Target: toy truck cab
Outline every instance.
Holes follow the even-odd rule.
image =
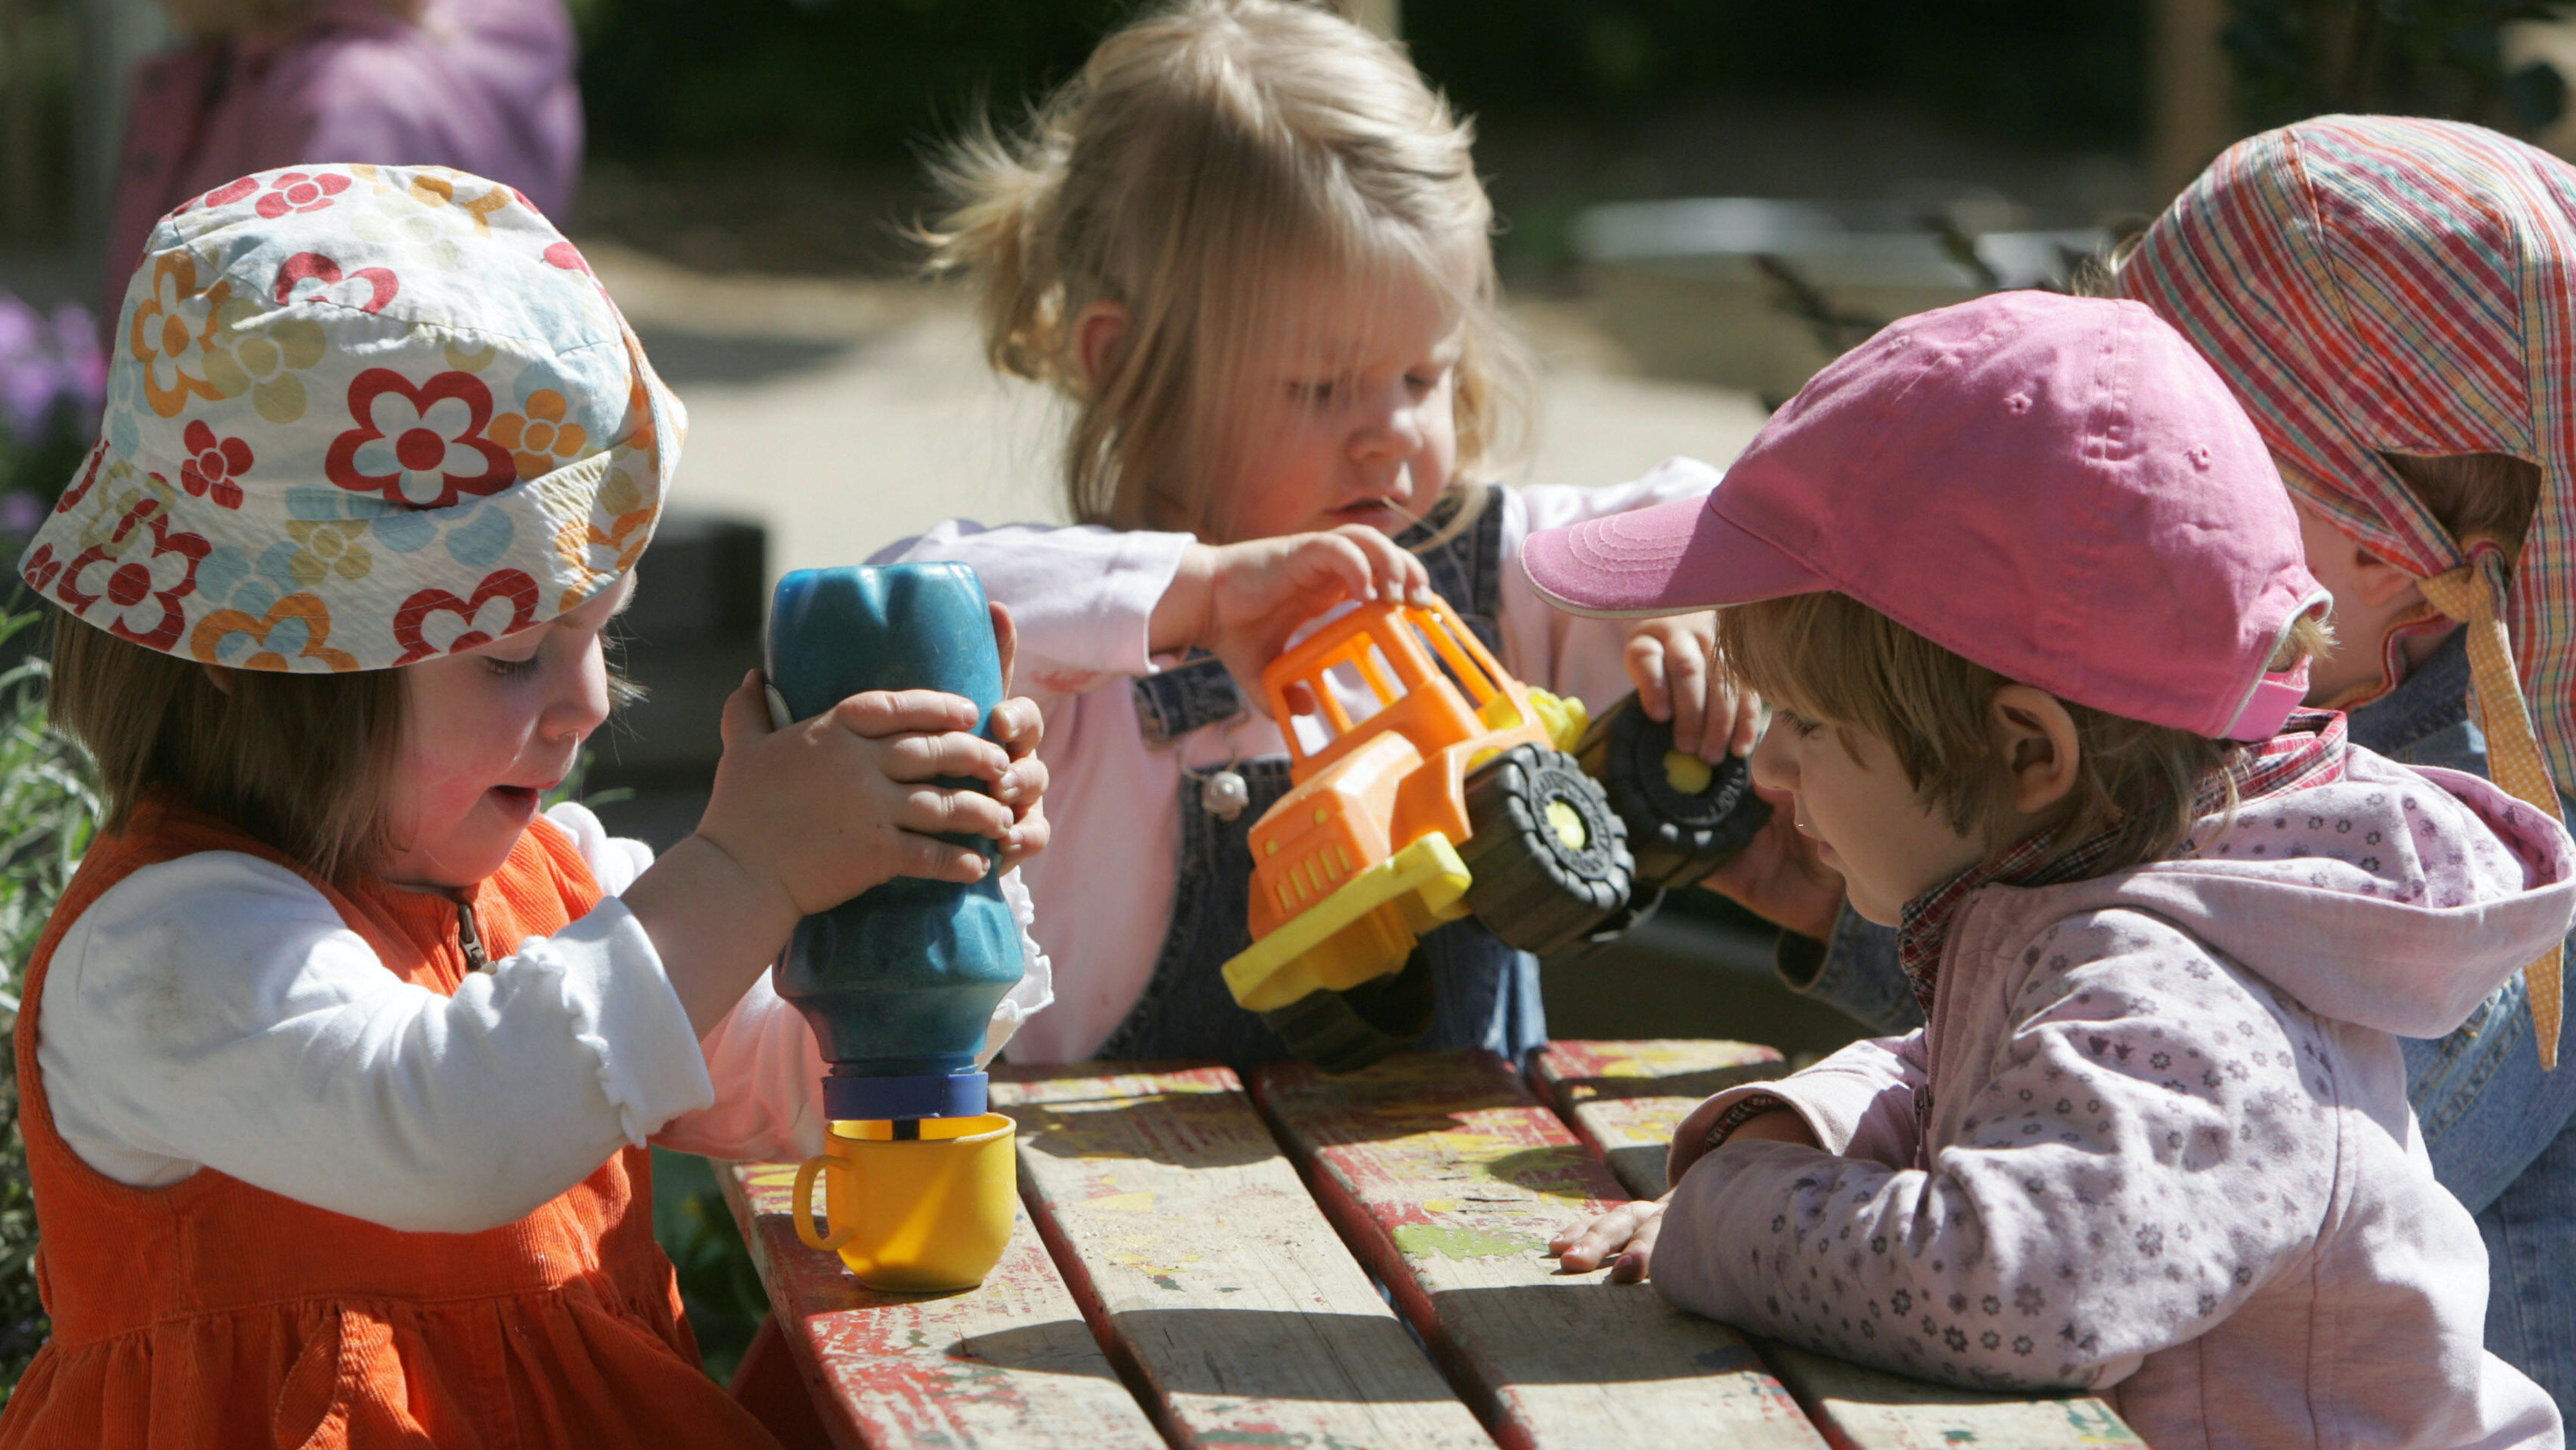
[[[1249,924],[1254,944],[1224,967],[1229,987],[1243,1007],[1264,1013],[1297,1046],[1295,1007],[1319,992],[1344,993],[1405,969],[1418,935],[1471,911],[1502,940],[1526,950],[1547,951],[1572,941],[1627,903],[1631,870],[1622,824],[1600,789],[1564,751],[1584,729],[1582,706],[1530,689],[1501,669],[1480,641],[1446,609],[1376,602],[1357,606],[1284,654],[1263,673],[1267,701],[1288,740],[1293,787],[1250,831],[1254,868]]]

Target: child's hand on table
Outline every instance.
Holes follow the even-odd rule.
[[[1423,605],[1434,601],[1422,561],[1370,526],[1353,524],[1329,531],[1280,536],[1224,545],[1192,544],[1149,624],[1150,647],[1156,654],[1203,647],[1218,656],[1255,708],[1267,710],[1261,674],[1299,627],[1344,599],[1384,599]]]
[[[1760,730],[1760,700],[1752,691],[1738,689],[1728,678],[1716,657],[1715,613],[1704,612],[1639,620],[1628,628],[1623,661],[1648,718],[1673,724],[1674,747],[1716,765],[1731,754],[1746,757],[1753,749]]]
[[[1658,1198],[1629,1202],[1559,1233],[1549,1243],[1549,1253],[1558,1256],[1562,1270],[1582,1274],[1611,1261],[1610,1283],[1636,1282],[1650,1276],[1652,1251],[1671,1192]],[[1792,1109],[1778,1108],[1758,1114],[1738,1125],[1727,1137],[1728,1142],[1758,1140],[1781,1141],[1820,1146],[1803,1118]],[[1703,1140],[1687,1154],[1681,1153],[1678,1139],[1674,1156],[1675,1179],[1705,1152],[1704,1131],[1695,1133],[1687,1122],[1683,1130]]]

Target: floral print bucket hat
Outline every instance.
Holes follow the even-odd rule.
[[[444,168],[324,164],[248,176],[185,203],[155,227],[120,308],[100,439],[19,562],[26,583],[88,624],[161,653],[239,668],[311,672],[384,669],[477,646],[570,611],[631,568],[651,537],[677,462],[686,417],[576,249],[515,189]]]

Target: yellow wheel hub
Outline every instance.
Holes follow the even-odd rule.
[[[1557,836],[1569,850],[1581,851],[1589,845],[1589,834],[1582,815],[1572,804],[1561,797],[1551,797],[1547,803],[1545,810],[1547,820]]]
[[[1662,764],[1668,785],[1679,795],[1695,796],[1707,789],[1713,778],[1713,769],[1700,757],[1675,750],[1666,752]]]

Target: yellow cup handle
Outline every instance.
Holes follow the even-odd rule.
[[[836,1252],[854,1233],[855,1225],[840,1228],[827,1235],[818,1233],[814,1225],[810,1202],[811,1192],[818,1174],[840,1165],[837,1159],[826,1153],[807,1159],[800,1165],[791,1193],[791,1217],[798,1236],[807,1247],[824,1252]]]

